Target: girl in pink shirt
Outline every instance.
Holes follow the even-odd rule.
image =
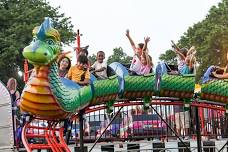
[[[148,54],[148,53],[143,52],[142,56],[141,57],[141,66],[140,70],[138,74],[139,75],[149,74],[152,68],[152,65],[151,58]]]
[[[128,29],[126,32],[127,39],[128,38],[133,50],[134,50],[134,54],[135,54],[132,60],[131,66],[130,67],[130,71],[135,75],[134,73],[136,73],[136,75],[140,75],[147,74],[149,73],[152,67],[152,63],[151,65],[152,60],[149,58],[151,58],[148,54],[147,44],[150,40],[150,37],[148,37],[144,38],[145,43],[139,43],[136,48],[136,46],[134,42],[130,36],[130,33]]]
[[[147,45],[150,40],[149,36],[148,38],[147,36],[145,39],[144,37],[145,44],[142,50],[141,61],[141,67],[139,73],[136,74],[140,75],[149,74],[153,66],[152,60],[151,56],[149,56],[147,48]]]

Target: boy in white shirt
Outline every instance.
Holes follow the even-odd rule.
[[[92,73],[98,78],[96,79],[103,80],[101,79],[105,79],[109,78],[107,76],[107,64],[108,63],[104,62],[105,54],[103,51],[99,51],[98,53],[97,51],[97,58],[96,56],[97,61],[91,66],[92,70]]]

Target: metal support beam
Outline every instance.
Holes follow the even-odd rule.
[[[189,148],[178,135],[176,131],[167,123],[157,111],[151,104],[150,106],[155,112],[159,117],[167,126],[175,135],[185,147],[186,147],[187,151],[191,152],[191,150]]]
[[[84,152],[84,140],[83,136],[84,136],[83,121],[83,116],[85,111],[84,110],[80,110],[79,113],[79,123],[80,137],[80,152]]]
[[[197,141],[197,146],[198,152],[202,152],[201,136],[201,134],[200,122],[199,118],[200,120],[199,115],[198,107],[196,105],[195,110],[196,123],[196,127]]]
[[[227,145],[228,147],[228,140],[218,152],[222,152],[222,151],[226,146]]]
[[[107,129],[115,119],[123,107],[120,107],[119,109],[113,117],[109,123],[99,137],[99,139],[98,137],[89,151],[89,152],[93,151],[92,150],[100,139],[101,139],[102,135],[104,134]]]

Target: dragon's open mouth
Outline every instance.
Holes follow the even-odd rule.
[[[48,65],[48,63],[40,62],[28,60],[28,62],[34,65],[40,65],[38,66],[44,65]]]

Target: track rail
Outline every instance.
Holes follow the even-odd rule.
[[[66,144],[63,137],[63,131],[64,129],[60,127],[58,127],[59,123],[60,122],[53,122],[45,120],[43,120],[43,123],[47,124],[47,126],[39,126],[39,122],[37,127],[37,119],[33,119],[32,121],[28,122],[26,122],[23,128],[22,133],[22,141],[25,147],[26,151],[31,152],[36,149],[38,150],[45,149],[52,150],[50,151],[57,152],[70,152],[70,150]]]

